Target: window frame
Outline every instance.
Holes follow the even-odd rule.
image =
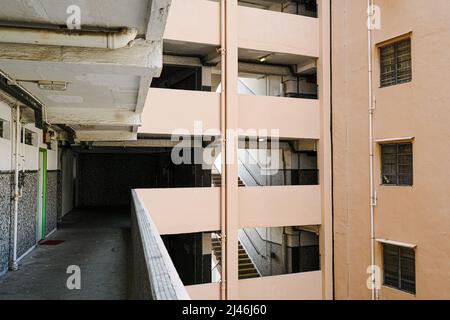
[[[416,295],[417,293],[416,260],[416,248],[409,248],[383,243],[382,246],[382,254],[383,276],[382,278],[383,282],[383,286],[403,292],[407,294]],[[386,283],[386,255],[386,248],[395,249],[396,251],[396,255],[395,257],[397,266],[396,267],[397,278],[395,280],[397,281],[397,285],[390,283]],[[402,271],[402,263],[410,252],[413,256],[413,261],[412,266],[414,271],[413,274],[414,275],[413,284],[414,289],[412,291],[407,289],[402,287],[404,279],[403,281],[404,276]]]
[[[413,141],[404,141],[402,142],[396,142],[380,143],[380,186],[401,187],[414,187],[414,146]],[[391,165],[395,165],[395,175],[391,174],[385,174],[386,171],[385,166],[390,164],[385,164],[385,161],[383,149],[389,147],[395,146],[396,150],[392,155],[396,156],[395,157],[395,163]],[[410,168],[411,166],[410,179],[410,183],[402,183],[400,177],[408,177],[410,174],[401,173],[400,167],[407,165],[401,163],[400,158],[400,157],[404,156],[411,156],[411,161]],[[386,176],[395,176],[395,183],[386,183],[384,177]],[[401,152],[400,148],[406,145],[410,146],[412,152]]]
[[[384,88],[398,85],[405,84],[412,82],[413,77],[412,56],[412,37],[409,35],[405,37],[397,38],[393,39],[385,43],[378,45],[379,67],[379,84],[380,88]],[[409,53],[410,73],[409,78],[405,81],[399,81],[399,57],[398,53],[400,45],[406,42],[409,42]],[[383,50],[389,49],[387,48],[393,48],[394,71],[393,81],[383,85],[382,71],[383,73],[383,62],[382,58],[383,54]],[[406,61],[402,61],[403,63]]]
[[[0,132],[0,139],[10,140],[10,123],[9,121],[2,118],[0,118],[1,127]]]

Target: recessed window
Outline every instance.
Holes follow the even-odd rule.
[[[25,129],[25,135],[22,130],[21,135],[21,143],[25,143],[27,145],[33,146],[37,146],[37,142],[36,140],[37,136],[35,132],[31,131],[32,130]]]
[[[393,85],[410,82],[412,79],[412,70],[411,47],[411,39],[406,39],[384,46],[380,48],[380,65],[381,87],[391,86]]]
[[[413,147],[412,143],[400,143],[396,144],[381,144],[381,181],[383,185],[404,186],[413,186]]]
[[[383,265],[384,285],[403,291],[413,294],[417,293],[416,292],[415,267],[415,250],[410,248],[396,246],[385,244],[383,246]]]
[[[9,133],[10,129],[9,122],[5,120],[0,118],[0,138],[9,139]]]

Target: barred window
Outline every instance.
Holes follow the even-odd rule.
[[[4,123],[2,119],[0,119],[0,138],[3,138],[4,136]]]
[[[25,143],[26,145],[35,146],[35,133],[27,129],[25,129],[25,137],[22,130],[21,133],[21,143]]]
[[[415,294],[416,292],[415,267],[415,253],[414,249],[384,244],[383,247],[383,265],[384,285],[391,287],[410,293]]]
[[[412,143],[399,143],[397,144],[385,144],[381,145],[381,181],[383,185],[412,186],[413,184],[413,148]]]
[[[411,39],[406,39],[380,48],[380,65],[381,87],[385,87],[412,81],[412,70],[411,47]]]

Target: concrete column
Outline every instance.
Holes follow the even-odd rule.
[[[322,224],[320,230],[320,242],[323,296],[324,299],[333,299],[333,265],[332,261],[333,255],[332,239],[333,235],[332,220],[332,166],[331,162],[332,158],[331,149],[331,130],[330,126],[331,120],[331,105],[330,52],[331,54],[330,45],[330,0],[320,0],[318,3],[318,9],[320,36],[320,55],[318,65],[318,77],[321,120],[321,132],[318,153],[318,162],[320,173],[320,180],[322,205]]]
[[[202,91],[205,91],[210,92],[212,87],[212,67],[204,66],[202,68]]]
[[[238,38],[237,40],[238,28],[237,23],[238,5],[237,0],[225,0],[226,13],[225,18],[226,33],[225,60],[226,83],[225,87],[226,107],[226,127],[227,131],[226,138],[227,151],[226,168],[226,210],[227,220],[226,224],[227,236],[227,243],[226,250],[227,254],[226,263],[227,287],[227,299],[239,299],[238,274],[238,224],[239,220],[238,203],[238,163],[237,159],[238,143],[238,138],[235,134],[238,126],[238,99],[237,95],[238,79]]]

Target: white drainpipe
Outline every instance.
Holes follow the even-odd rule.
[[[373,118],[375,106],[373,92],[373,82],[372,78],[373,74],[372,59],[372,29],[373,27],[372,22],[374,11],[374,5],[373,0],[367,0],[368,10],[368,72],[369,120],[369,144],[370,152],[369,157],[370,173],[370,216],[371,240],[370,238],[371,246],[371,264],[372,272],[371,277],[372,283],[371,288],[372,296],[372,300],[378,300],[378,291],[376,287],[375,262],[375,221],[374,221],[376,201],[376,195],[374,177],[374,149],[373,126]]]
[[[16,128],[15,132],[14,163],[15,169],[14,180],[14,223],[13,230],[14,228],[13,235],[13,255],[12,270],[18,270],[17,255],[18,226],[18,211],[20,194],[19,189],[19,151],[21,139],[20,109],[20,105],[18,103],[15,110],[16,112]]]
[[[113,31],[104,32],[98,31],[94,32],[92,31],[47,29],[8,27],[0,27],[0,42],[9,43],[32,44],[38,45],[59,46],[84,47],[111,49],[119,49],[131,45],[133,41],[136,37],[138,32],[136,28],[123,28],[119,31],[111,32]]]

